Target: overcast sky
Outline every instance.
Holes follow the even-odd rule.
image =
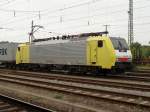
[[[53,35],[60,34],[73,34],[85,32],[89,32],[104,31],[105,29],[104,25],[111,25],[108,27],[109,35],[111,36],[124,37],[127,41],[128,31],[128,8],[129,0],[0,0],[0,35],[0,41],[10,41],[21,42],[28,41],[28,34],[30,31],[31,21],[34,20],[34,24],[38,25],[42,25],[45,29],[41,29],[35,34],[36,38],[45,38],[51,36],[51,34],[47,32],[53,32]],[[147,44],[147,46],[150,39],[150,0],[134,0],[134,40],[143,44]],[[7,28],[5,29],[1,29],[2,28]]]

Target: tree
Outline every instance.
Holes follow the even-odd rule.
[[[150,58],[150,46],[147,46],[147,49],[145,51],[145,56],[146,58]]]

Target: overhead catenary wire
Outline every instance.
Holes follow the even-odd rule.
[[[89,16],[89,15],[75,18],[67,19],[65,20],[64,18],[63,22],[77,21],[78,20],[87,19],[88,17],[95,17],[105,15],[104,11],[103,13],[95,14],[96,15],[91,15]],[[122,13],[122,11],[126,11],[127,10],[122,9],[124,10],[118,10],[110,12],[109,11],[109,15],[115,14],[118,13]],[[58,20],[56,23],[52,22],[45,23],[44,25],[48,25],[60,23],[59,22]],[[150,16],[143,16],[145,17],[140,17],[137,19],[142,18],[146,18],[150,17]],[[125,20],[124,18],[123,20]],[[137,7],[137,9],[138,9],[138,8]],[[127,12],[125,12],[125,13],[126,13]],[[59,16],[58,15],[58,17],[59,17]]]
[[[40,10],[41,15],[43,15],[50,13],[51,14],[56,12],[70,9],[80,7],[86,5],[87,5],[98,2],[98,1],[102,1],[100,0],[92,0],[92,1],[81,3],[72,5],[62,8],[57,9],[52,11],[53,10],[49,11],[49,9],[39,10],[32,11],[30,10],[23,10],[9,9],[2,9],[1,7],[0,11],[9,12],[14,12],[15,11],[17,13],[39,13]],[[120,4],[115,5],[115,6],[119,6],[122,4],[122,5],[125,5],[123,4],[122,3]],[[114,7],[114,6],[109,6],[109,8]],[[144,6],[142,7],[140,8],[142,8],[146,7]],[[48,12],[46,13],[44,14],[44,12]],[[101,8],[102,9],[105,7]]]
[[[96,0],[92,1],[94,0],[87,2],[78,4],[72,5],[62,8],[61,8],[54,10],[50,10],[49,12],[49,9],[39,10],[32,11],[30,10],[23,10],[9,9],[4,9],[0,8],[1,11],[8,12],[14,12],[15,11],[17,13],[39,13],[39,11],[42,12],[48,12],[45,14],[50,13],[54,13],[60,11],[69,9],[77,7],[79,7],[90,4],[90,3],[94,3],[102,0]]]
[[[12,9],[14,10],[10,10],[6,9],[8,10],[2,9],[0,9],[2,11],[10,12],[14,12],[15,10],[15,12],[28,13],[38,13],[39,14],[40,11],[40,13],[48,10],[49,9],[35,11],[30,11],[20,10],[16,10]],[[77,5],[73,5],[66,7],[64,8],[66,9],[58,9],[54,11],[49,11],[48,13],[51,12],[51,13],[54,12],[53,13],[58,11],[63,10],[69,9],[74,7],[78,7],[79,6],[84,5],[91,2],[92,1],[84,3],[81,4],[81,3]],[[94,2],[101,1],[99,0],[94,0]],[[37,16],[39,17],[40,16],[41,18],[41,14],[40,15]],[[32,15],[31,19],[33,17]],[[46,14],[47,14],[47,13],[46,13]]]
[[[73,8],[73,6],[75,7],[77,7],[78,5],[69,6],[67,8],[64,8],[66,10],[67,8]],[[23,12],[30,12],[30,11],[23,11]],[[39,11],[35,11],[36,13],[39,13]],[[90,2],[87,2],[85,4],[91,3]],[[84,4],[79,4],[79,7],[80,5],[84,5]],[[96,0],[96,1],[99,1],[99,0]],[[11,11],[14,11],[14,10],[11,10]],[[63,9],[62,10],[63,10]],[[60,10],[59,11],[60,11]],[[32,11],[31,12],[32,12]],[[39,15],[38,15],[39,16]],[[41,16],[40,16],[41,17]],[[32,18],[32,17],[31,18]]]
[[[91,15],[88,16],[83,16],[83,19],[82,17],[80,18],[81,17],[77,18],[79,17],[71,18],[66,18],[66,21],[64,17],[63,18],[63,22],[61,23],[63,23],[71,21],[75,21],[75,22],[79,20],[86,19],[84,18],[88,17],[86,18],[91,17]],[[7,24],[11,25],[11,24],[15,25],[15,23],[19,25],[19,26],[23,26],[20,24],[21,25],[18,24],[20,20],[20,22],[23,23],[22,20],[25,20],[23,16],[23,19],[21,16],[21,20],[20,18],[15,19],[11,19],[10,17],[11,22]],[[38,18],[39,20],[38,15],[33,16],[31,17],[32,16],[26,17],[25,17],[27,21],[28,19],[30,22],[30,19],[34,18],[38,20]],[[102,14],[103,15],[99,14],[99,15],[97,13],[93,15],[98,15],[96,16],[94,16],[94,17],[98,17],[100,15],[102,16],[100,17],[105,17],[105,13],[104,15]],[[50,17],[53,16],[52,13],[49,13],[44,16],[47,17],[50,15]],[[147,4],[147,5],[143,6],[140,8],[137,9],[144,9],[145,7],[146,6],[148,7],[150,5]],[[119,19],[120,23],[122,22],[126,20],[123,18],[122,18],[123,21],[120,21],[122,19],[120,18],[120,20]],[[138,25],[136,26],[140,26],[147,25],[147,23],[144,24],[140,23],[142,25]],[[125,8],[124,11],[119,11],[121,12],[125,12],[126,14],[127,10]],[[45,14],[41,12],[41,16],[42,18],[41,21],[43,18],[42,14]],[[56,24],[55,23],[55,22],[50,22],[49,27],[51,24],[52,23]],[[6,25],[8,25],[4,23],[6,22],[1,23],[5,26]],[[139,17],[144,20],[144,18],[145,18],[147,17]],[[100,24],[94,24],[98,26]],[[56,16],[53,18],[58,18]],[[148,19],[150,17],[147,16]],[[105,21],[110,22],[108,20]],[[66,16],[68,15],[63,15],[65,16]],[[94,18],[92,16],[92,19]],[[87,25],[86,23],[85,27]],[[113,8],[112,9],[114,12]],[[116,14],[118,13],[113,13]],[[63,12],[61,13],[63,14]],[[60,17],[59,15],[58,17]],[[138,17],[137,19],[139,19]],[[58,23],[60,23],[59,21]],[[135,26],[136,24],[137,24],[136,22]],[[92,24],[91,26],[93,26]],[[73,26],[72,28],[74,28]]]
[[[143,8],[149,7],[150,5],[142,6],[142,7],[135,7],[135,9],[142,9]],[[127,11],[124,9],[122,10],[113,11],[109,13],[118,13],[123,11]],[[60,17],[60,16],[48,16],[52,18],[52,17]],[[8,22],[8,25],[9,23],[14,23],[15,21],[13,22],[12,21]],[[31,18],[37,17],[37,15],[36,16],[31,16]],[[25,17],[25,19],[27,18],[28,20],[30,17]],[[24,20],[24,18],[21,19],[19,19],[21,21],[21,20]],[[104,15],[105,13],[100,13]],[[75,18],[71,20],[75,20]],[[16,20],[16,22],[18,22],[18,20]],[[36,12],[39,13],[39,11]],[[39,15],[38,15],[38,18],[39,18]],[[2,24],[2,25],[5,25],[5,24]],[[99,14],[97,16],[99,16]],[[85,17],[86,18],[87,16]],[[63,16],[64,16],[64,15]],[[93,15],[92,15],[93,16]],[[96,16],[96,15],[95,15]],[[41,16],[40,16],[41,17]],[[91,17],[91,16],[90,16]],[[82,18],[82,17],[81,18]],[[83,17],[84,18],[84,17]],[[3,23],[3,22],[2,22]],[[7,23],[6,24],[7,24]]]

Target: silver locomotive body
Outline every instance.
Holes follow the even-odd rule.
[[[48,41],[51,43],[36,43],[30,46],[30,63],[41,64],[54,64],[71,65],[86,65],[86,41],[85,39],[83,40],[58,40]]]

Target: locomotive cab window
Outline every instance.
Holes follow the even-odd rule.
[[[98,47],[103,47],[103,42],[104,41],[100,40],[98,42]]]
[[[20,47],[18,47],[18,51],[20,51]]]

